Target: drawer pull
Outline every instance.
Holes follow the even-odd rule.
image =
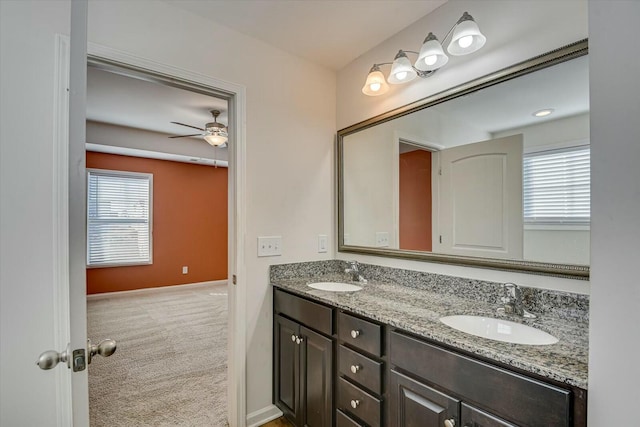
[[[297,337],[296,340],[296,344],[298,344],[298,345],[302,343],[304,340],[303,338],[299,337]]]
[[[362,368],[361,365],[355,364],[357,365],[351,365],[350,369],[353,374],[355,374]]]
[[[355,409],[360,405],[360,401],[358,400],[351,400],[351,406],[354,410]]]
[[[292,342],[295,342],[297,337],[296,338],[295,334],[292,334],[291,338]]]
[[[361,332],[359,331],[361,330],[351,330],[351,334],[350,332],[352,338],[357,339]]]
[[[444,421],[444,427],[455,427],[455,419],[451,418],[453,419],[448,419]]]

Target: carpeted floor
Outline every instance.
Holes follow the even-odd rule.
[[[119,343],[116,353],[108,358],[98,357],[89,367],[90,405],[91,427],[180,426],[226,427],[227,297],[226,285],[201,287],[167,287],[157,291],[88,298],[88,335],[94,340],[113,338]]]

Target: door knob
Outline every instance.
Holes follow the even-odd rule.
[[[351,337],[355,339],[356,338],[360,335],[361,332],[358,330],[352,330],[350,334],[351,334]]]
[[[292,334],[291,337],[292,342],[295,342],[296,340],[296,335],[294,334]]]
[[[444,426],[447,427],[455,427],[455,419],[451,418],[453,419],[448,419],[444,421]]]
[[[358,400],[351,400],[351,402],[350,403],[352,408],[355,409],[360,405],[360,401]]]
[[[106,339],[102,340],[97,344],[92,344],[89,338],[87,341],[87,354],[88,358],[87,362],[91,363],[93,357],[97,354],[103,357],[109,357],[115,352],[117,348],[117,344],[115,340],[111,339]]]
[[[296,344],[298,344],[298,345],[302,343],[304,340],[304,338],[298,337],[296,339]]]
[[[356,374],[361,368],[361,366],[357,364],[353,365],[351,365],[350,369],[353,374]]]
[[[58,352],[54,350],[49,350],[42,353],[39,357],[36,363],[40,368],[40,369],[47,370],[54,368],[58,363],[62,362],[66,363],[68,368],[70,368],[70,361],[68,356],[69,352],[69,347],[61,352]]]

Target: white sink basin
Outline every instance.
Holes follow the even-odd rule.
[[[309,287],[320,290],[335,292],[350,292],[359,291],[363,288],[360,286],[346,283],[336,282],[320,282],[308,284]]]
[[[525,325],[505,320],[487,317],[463,315],[440,317],[440,321],[448,326],[466,333],[498,341],[520,344],[533,345],[550,345],[558,342],[557,338],[541,330]]]

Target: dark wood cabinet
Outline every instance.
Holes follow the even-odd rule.
[[[496,416],[481,410],[465,403],[462,403],[461,408],[461,425],[464,427],[518,427],[516,425],[503,420]]]
[[[274,402],[291,422],[298,427],[333,427],[333,400],[334,352],[333,340],[311,329],[314,325],[304,325],[293,319],[288,318],[280,314],[274,314]],[[307,321],[315,315],[305,308],[327,308],[291,295],[282,293],[280,302],[287,301],[284,313],[294,311],[305,313],[302,317]],[[325,329],[331,325],[332,311],[320,311],[320,329]],[[302,303],[304,307],[294,307],[297,302]],[[315,304],[310,306],[305,303]]]
[[[489,362],[387,325],[280,290],[274,289],[274,402],[296,427],[378,427],[382,426],[395,427],[586,427],[586,391],[522,373],[493,362]]]
[[[450,420],[452,426],[457,425],[460,400],[438,391],[433,388],[412,379],[396,371],[392,370],[390,374],[389,386],[390,390],[390,422],[392,426],[413,427],[441,427],[446,426],[445,421]]]

